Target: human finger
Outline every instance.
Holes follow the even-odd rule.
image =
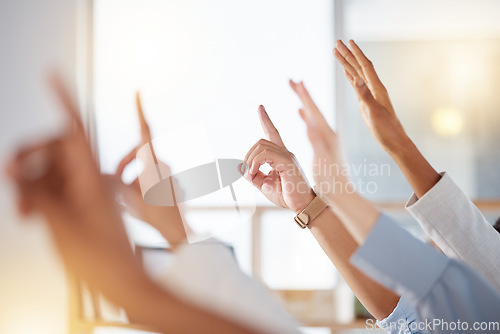
[[[357,71],[344,57],[338,50],[336,47],[333,52],[335,57],[339,63],[340,63],[344,70],[346,72],[352,77],[358,77],[359,75]]]
[[[352,40],[348,41],[352,51],[352,52],[360,64],[361,66],[368,85],[373,89],[385,90],[385,86],[384,86],[375,70],[373,64],[365,55],[358,45]]]
[[[314,122],[320,128],[328,125],[323,115],[314,102],[309,93],[302,82],[296,83],[290,80],[290,84],[292,88],[302,102],[303,106],[302,110],[304,111],[306,116],[309,120]]]
[[[130,164],[134,159],[135,161],[136,157],[138,151],[141,146],[141,145],[132,149],[119,163],[115,172],[115,175],[119,175],[120,176],[122,175],[124,170],[128,164]]]
[[[267,146],[273,143],[266,139],[260,139],[249,149],[244,159],[245,160],[243,160],[247,167],[249,167],[248,165],[248,161],[250,157],[257,147],[263,145]]]
[[[248,174],[253,177],[258,173],[261,166],[267,163],[275,170],[280,173],[284,171],[288,162],[286,157],[281,152],[271,148],[265,147],[259,147],[254,153],[254,155],[250,158],[248,162],[249,166]]]
[[[155,153],[152,142],[152,138],[149,125],[146,120],[143,109],[142,105],[142,101],[138,90],[136,93],[136,104],[138,115],[140,125],[142,144],[148,143],[150,147],[152,156],[155,164],[158,164],[158,160]]]
[[[141,133],[141,137],[144,143],[149,142],[152,140],[149,125],[146,120],[144,114],[141,97],[139,91],[137,91],[136,94],[136,104],[138,115],[140,125]]]
[[[269,116],[263,105],[260,105],[258,109],[260,121],[265,133],[268,140],[282,147],[286,147],[285,146],[280,135],[278,131],[269,117]]]
[[[362,78],[357,78],[357,79],[354,86],[355,91],[359,99],[365,103],[368,107],[369,108],[375,108],[379,106],[372,93]]]
[[[358,61],[351,51],[341,40],[337,40],[335,48],[345,61],[354,69],[358,76],[360,76],[364,78],[364,75],[362,67],[358,62]],[[354,72],[350,74],[354,75]]]
[[[85,133],[79,110],[69,92],[67,85],[63,81],[59,74],[54,72],[49,76],[49,80],[51,87],[58,99],[62,106],[64,111],[68,115],[71,122],[74,123],[76,129],[76,133],[84,137]]]

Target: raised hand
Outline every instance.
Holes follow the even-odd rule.
[[[386,89],[379,78],[372,63],[364,54],[355,42],[351,40],[349,43],[350,49],[339,39],[334,50],[334,55],[344,69],[344,73],[356,92],[358,98],[360,111],[364,121],[370,131],[377,141],[384,149],[390,153],[401,149],[403,145],[407,142],[407,135],[395,112]]]
[[[58,79],[54,79],[53,86],[71,121],[65,133],[56,139],[21,150],[7,166],[7,173],[17,186],[20,211],[24,214],[39,213],[46,219],[55,243],[67,267],[93,287],[104,293],[109,300],[123,307],[129,316],[140,324],[149,326],[154,332],[183,333],[257,333],[217,315],[186,303],[152,282],[145,274],[133,253],[111,191],[108,185],[100,174],[94,160],[75,106],[65,88]],[[169,312],[169,317],[165,317],[165,312]]]
[[[141,142],[122,159],[118,166],[115,174],[121,176],[126,166],[134,160],[139,149],[146,144],[151,145],[151,150],[155,164],[159,163],[158,162],[154,150],[152,146],[152,139],[150,129],[144,115],[140,94],[138,91],[136,94],[136,104],[138,115],[140,127],[141,137]]]
[[[391,156],[402,171],[417,197],[421,197],[439,181],[440,176],[420,152],[415,145],[407,135],[396,114],[390,101],[388,93],[375,71],[372,63],[363,53],[353,40],[349,42],[351,49],[347,48],[341,41],[337,41],[336,47],[334,51],[335,56],[344,68],[345,75],[354,88],[357,95],[362,116],[371,133],[377,141]]]
[[[363,241],[377,217],[378,213],[371,204],[360,196],[349,181],[348,172],[345,168],[337,135],[328,124],[302,83],[295,83],[290,80],[290,85],[299,97],[303,104],[303,108],[299,109],[299,113],[307,127],[307,133],[314,152],[313,169],[316,182],[316,189],[320,195],[328,200],[334,213],[342,222],[346,228],[359,244]]]
[[[106,176],[125,205],[124,207],[129,213],[137,218],[142,220],[151,225],[161,233],[173,248],[185,241],[187,237],[186,228],[189,232],[189,227],[183,224],[182,216],[178,206],[153,206],[146,203],[143,198],[139,182],[139,177],[129,184],[125,184],[122,180],[122,175],[126,166],[136,159],[136,155],[140,148],[146,145],[150,145],[150,149],[155,164],[160,164],[162,170],[166,175],[170,175],[168,165],[158,161],[152,143],[152,139],[150,129],[144,115],[140,95],[138,91],[136,97],[137,109],[141,135],[141,141],[138,146],[134,147],[120,162],[114,175]]]
[[[52,85],[70,120],[66,132],[56,139],[20,151],[9,165],[8,172],[17,186],[20,211],[25,214],[38,213],[45,218],[50,228],[55,243],[68,267],[92,286],[101,290],[119,304],[122,300],[121,291],[126,281],[123,276],[134,280],[142,276],[140,268],[134,257],[117,208],[110,190],[100,175],[85,137],[84,130],[78,115],[78,111],[58,78],[53,78]]]
[[[290,80],[290,85],[301,101],[303,105],[299,110],[299,114],[307,126],[307,133],[313,149],[314,154],[313,163],[313,173],[317,189],[323,196],[329,192],[342,190],[348,185],[348,177],[339,143],[337,134],[333,131],[316,105],[302,82],[296,83]]]
[[[259,140],[248,152],[244,160],[248,167],[245,172],[244,177],[260,190],[270,201],[276,205],[289,209],[298,213],[304,209],[314,198],[314,194],[303,173],[298,162],[295,157],[285,146],[278,131],[273,124],[268,115],[264,107],[260,106],[258,110],[261,123],[267,138]],[[258,169],[266,163],[273,169],[266,175]]]

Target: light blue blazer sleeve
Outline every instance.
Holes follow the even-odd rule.
[[[499,324],[500,318],[500,295],[492,285],[483,277],[464,263],[459,261],[450,259],[432,247],[421,242],[394,222],[387,215],[382,214],[365,242],[352,257],[351,262],[358,268],[376,281],[406,298],[413,307],[420,322],[427,322],[431,321],[436,324],[427,331],[433,333],[446,333],[451,331],[436,323],[441,322],[466,322],[470,327],[463,333],[488,333],[500,331],[500,329],[483,331],[472,328],[476,322],[491,322]]]
[[[397,305],[391,314],[386,318],[376,322],[378,326],[386,333],[391,334],[421,334],[428,333],[424,330],[417,329],[418,326],[416,326],[419,322],[417,318],[416,313],[413,307],[406,298],[402,296],[399,301]]]

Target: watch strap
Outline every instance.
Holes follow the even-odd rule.
[[[316,197],[311,201],[307,207],[294,217],[294,221],[303,229],[307,227],[308,225],[328,207],[328,203],[320,196],[316,194]]]

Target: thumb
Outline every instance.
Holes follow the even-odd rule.
[[[115,175],[121,176],[123,174],[124,170],[130,163],[136,159],[137,152],[138,152],[141,147],[141,145],[138,146],[133,148],[120,162],[115,172]]]
[[[356,93],[359,99],[364,102],[364,103],[370,107],[374,107],[378,106],[378,104],[368,87],[365,83],[363,79],[360,77],[358,77],[355,82],[354,87]]]

